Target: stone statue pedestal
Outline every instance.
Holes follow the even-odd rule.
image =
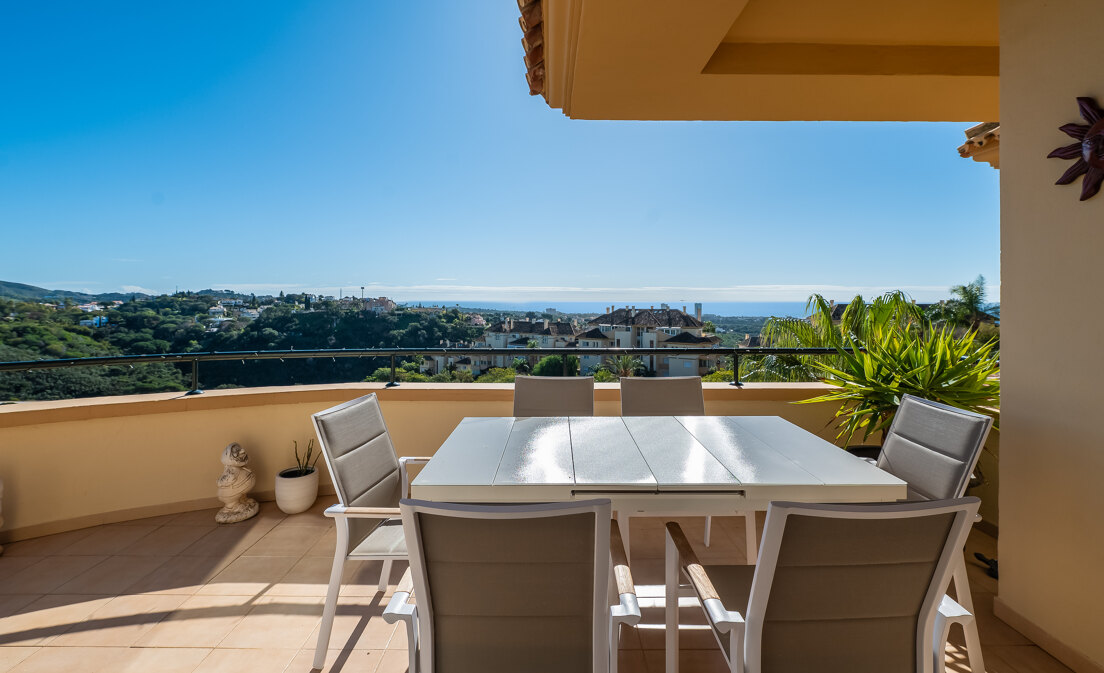
[[[255,486],[256,478],[252,471],[246,467],[250,458],[237,442],[229,444],[224,450],[221,459],[224,469],[217,481],[217,493],[224,506],[215,516],[216,522],[220,524],[236,523],[253,517],[259,512],[259,504],[246,494]]]

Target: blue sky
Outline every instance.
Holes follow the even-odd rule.
[[[891,123],[599,122],[570,120],[527,92],[515,3],[332,0],[327,2],[53,2],[0,3],[0,180],[0,228],[7,243],[0,280],[87,291],[225,288],[261,292],[366,290],[404,300],[607,301],[616,302],[802,300],[813,290],[840,297],[901,287],[922,301],[946,296],[946,288],[985,274],[993,300],[999,296],[998,172],[955,154],[968,123]]]

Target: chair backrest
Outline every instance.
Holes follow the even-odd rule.
[[[620,378],[621,416],[701,416],[705,414],[701,377],[624,377]]]
[[[397,507],[401,492],[401,478],[398,460],[375,394],[373,393],[312,415],[320,446],[341,504],[347,506],[380,507]],[[378,520],[352,518],[350,522],[350,546],[355,547],[378,524]]]
[[[909,500],[935,500],[961,497],[964,493],[993,423],[991,417],[905,394],[886,435],[876,466],[909,483]]]
[[[955,500],[874,505],[771,503],[748,604],[745,655],[748,673],[805,673],[809,671],[847,671],[855,673],[930,673],[933,662],[931,650],[934,616],[949,583],[954,555],[960,555],[980,500],[975,497]]]
[[[514,383],[514,399],[513,416],[518,417],[589,416],[593,416],[594,377],[555,377],[517,376]]]
[[[599,673],[609,670],[609,633],[607,592],[609,569],[610,500],[597,500],[553,504],[485,506],[442,503],[403,499],[401,505],[418,613],[420,670],[424,673],[484,673],[489,670],[538,672],[587,671]]]

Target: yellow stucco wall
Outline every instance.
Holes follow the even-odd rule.
[[[214,482],[221,470],[219,459],[223,447],[234,440],[242,444],[250,455],[260,497],[270,498],[275,473],[293,464],[290,442],[297,439],[302,448],[313,434],[310,414],[366,393],[377,392],[397,450],[402,455],[431,455],[464,416],[506,416],[512,414],[512,385],[405,384],[389,390],[378,384],[348,384],[344,385],[213,391],[187,398],[172,394],[0,405],[0,477],[5,483],[3,510],[5,522],[0,539],[9,540],[95,524],[176,511],[216,506]],[[789,402],[815,396],[825,389],[818,384],[749,384],[740,390],[725,384],[704,384],[707,413],[717,415],[780,415],[829,439],[833,433],[827,426],[834,410],[831,405],[794,405]],[[619,387],[615,384],[598,384],[595,397],[597,415],[619,414]]]
[[[1053,186],[1070,162],[1044,158],[1051,149],[1072,142],[1056,128],[1079,120],[1075,96],[1094,96],[1104,104],[1104,45],[1098,28],[1104,20],[1104,3],[1097,0],[1003,0],[1001,4],[1001,98],[1002,402],[1000,584],[997,613],[1078,670],[1104,669],[1104,488],[1104,436],[1099,385],[1104,372],[1104,354],[1099,347],[1104,326],[1097,305],[1104,273],[1104,195],[1079,203],[1080,186]]]

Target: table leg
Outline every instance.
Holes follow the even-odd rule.
[[[679,621],[678,616],[679,594],[679,559],[678,552],[670,535],[665,532],[665,602],[664,606],[665,614],[665,673],[678,673],[679,645]]]
[[[625,550],[627,560],[631,561],[630,526],[630,517],[627,511],[618,510],[617,515],[617,520]]]
[[[756,512],[753,510],[744,513],[746,533],[745,531],[747,564],[754,565],[757,563],[757,543],[758,545],[757,535]]]

